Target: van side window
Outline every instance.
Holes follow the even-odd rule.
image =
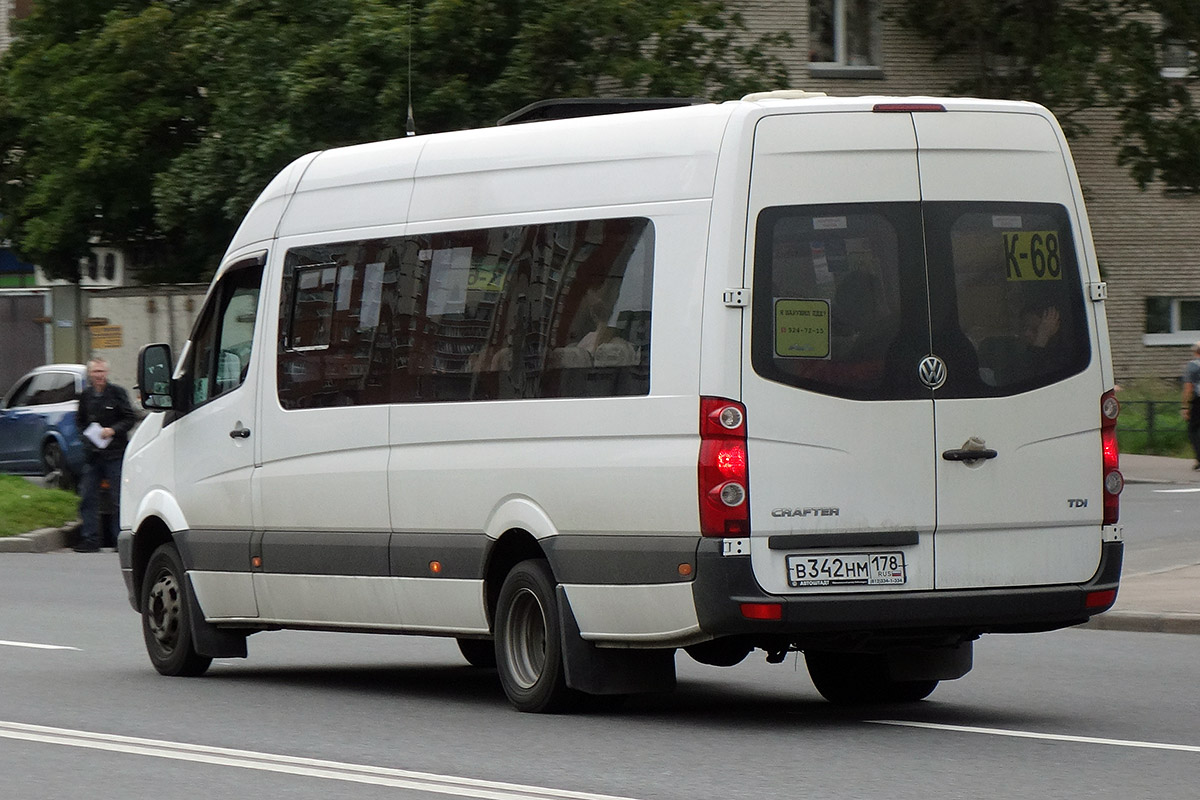
[[[227,272],[213,290],[205,307],[201,312],[191,340],[191,348],[181,377],[187,408],[193,408],[239,387],[244,381],[249,367],[263,268],[257,259],[253,264]]]
[[[651,269],[654,245],[652,223],[640,218],[514,226],[300,247],[289,251],[285,260],[279,336],[278,381],[280,404],[288,409],[342,405],[647,394],[649,387]]]

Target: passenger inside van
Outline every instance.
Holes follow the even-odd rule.
[[[637,349],[626,339],[620,336],[620,329],[611,323],[616,300],[606,285],[589,288],[584,294],[573,328],[585,327],[587,331],[576,343],[555,350],[555,366],[587,366],[606,367],[629,366],[636,364],[638,360]]]
[[[861,270],[847,274],[838,284],[830,312],[831,349],[836,360],[847,362],[882,361],[884,354],[894,338],[897,319],[882,306],[879,279],[874,275]]]
[[[1006,386],[1016,384],[1045,375],[1053,374],[1066,367],[1071,358],[1071,348],[1062,333],[1063,315],[1056,305],[1044,301],[1027,303],[1021,312],[1018,332],[1014,335],[992,337],[984,340],[980,346],[981,376],[985,383],[994,386]]]

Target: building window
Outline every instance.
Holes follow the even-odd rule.
[[[1142,342],[1147,345],[1189,345],[1200,340],[1200,298],[1183,298],[1157,296],[1146,298],[1145,331]]]
[[[1163,46],[1163,65],[1161,71],[1162,77],[1169,79],[1186,79],[1190,73],[1190,63],[1193,56],[1185,41],[1168,39]]]
[[[809,65],[817,68],[868,68],[876,71],[880,64],[878,51],[879,33],[878,0],[809,0]]]
[[[113,282],[116,274],[116,261],[115,254],[111,253],[105,254],[103,271],[104,279],[109,282]]]
[[[1161,76],[1168,79],[1187,79],[1192,72],[1192,64],[1196,57],[1196,53],[1189,48],[1187,39],[1183,35],[1183,27],[1175,23],[1164,15],[1163,20],[1162,61]]]

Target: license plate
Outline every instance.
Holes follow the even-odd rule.
[[[793,587],[843,585],[897,585],[906,583],[906,570],[903,552],[871,553],[829,553],[817,555],[790,555],[786,557],[789,585]]]

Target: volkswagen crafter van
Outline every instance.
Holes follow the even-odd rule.
[[[139,392],[150,415],[128,446],[121,500],[120,564],[155,669],[167,675],[200,675],[214,658],[245,657],[247,634],[282,628],[453,636],[469,663],[496,667],[509,700],[521,711],[559,710],[584,697],[671,689],[678,650],[708,665],[733,665],[758,649],[773,663],[802,650],[816,688],[832,702],[915,701],[972,668],[972,642],[983,634],[1046,631],[1080,623],[1114,604],[1122,559],[1114,387],[1101,281],[1076,173],[1060,128],[1044,108],[1029,103],[945,98],[836,98],[789,92],[749,96],[741,101],[494,127],[339,148],[300,157],[265,187],[229,246],[190,338],[176,361],[165,344],[143,348]]]

